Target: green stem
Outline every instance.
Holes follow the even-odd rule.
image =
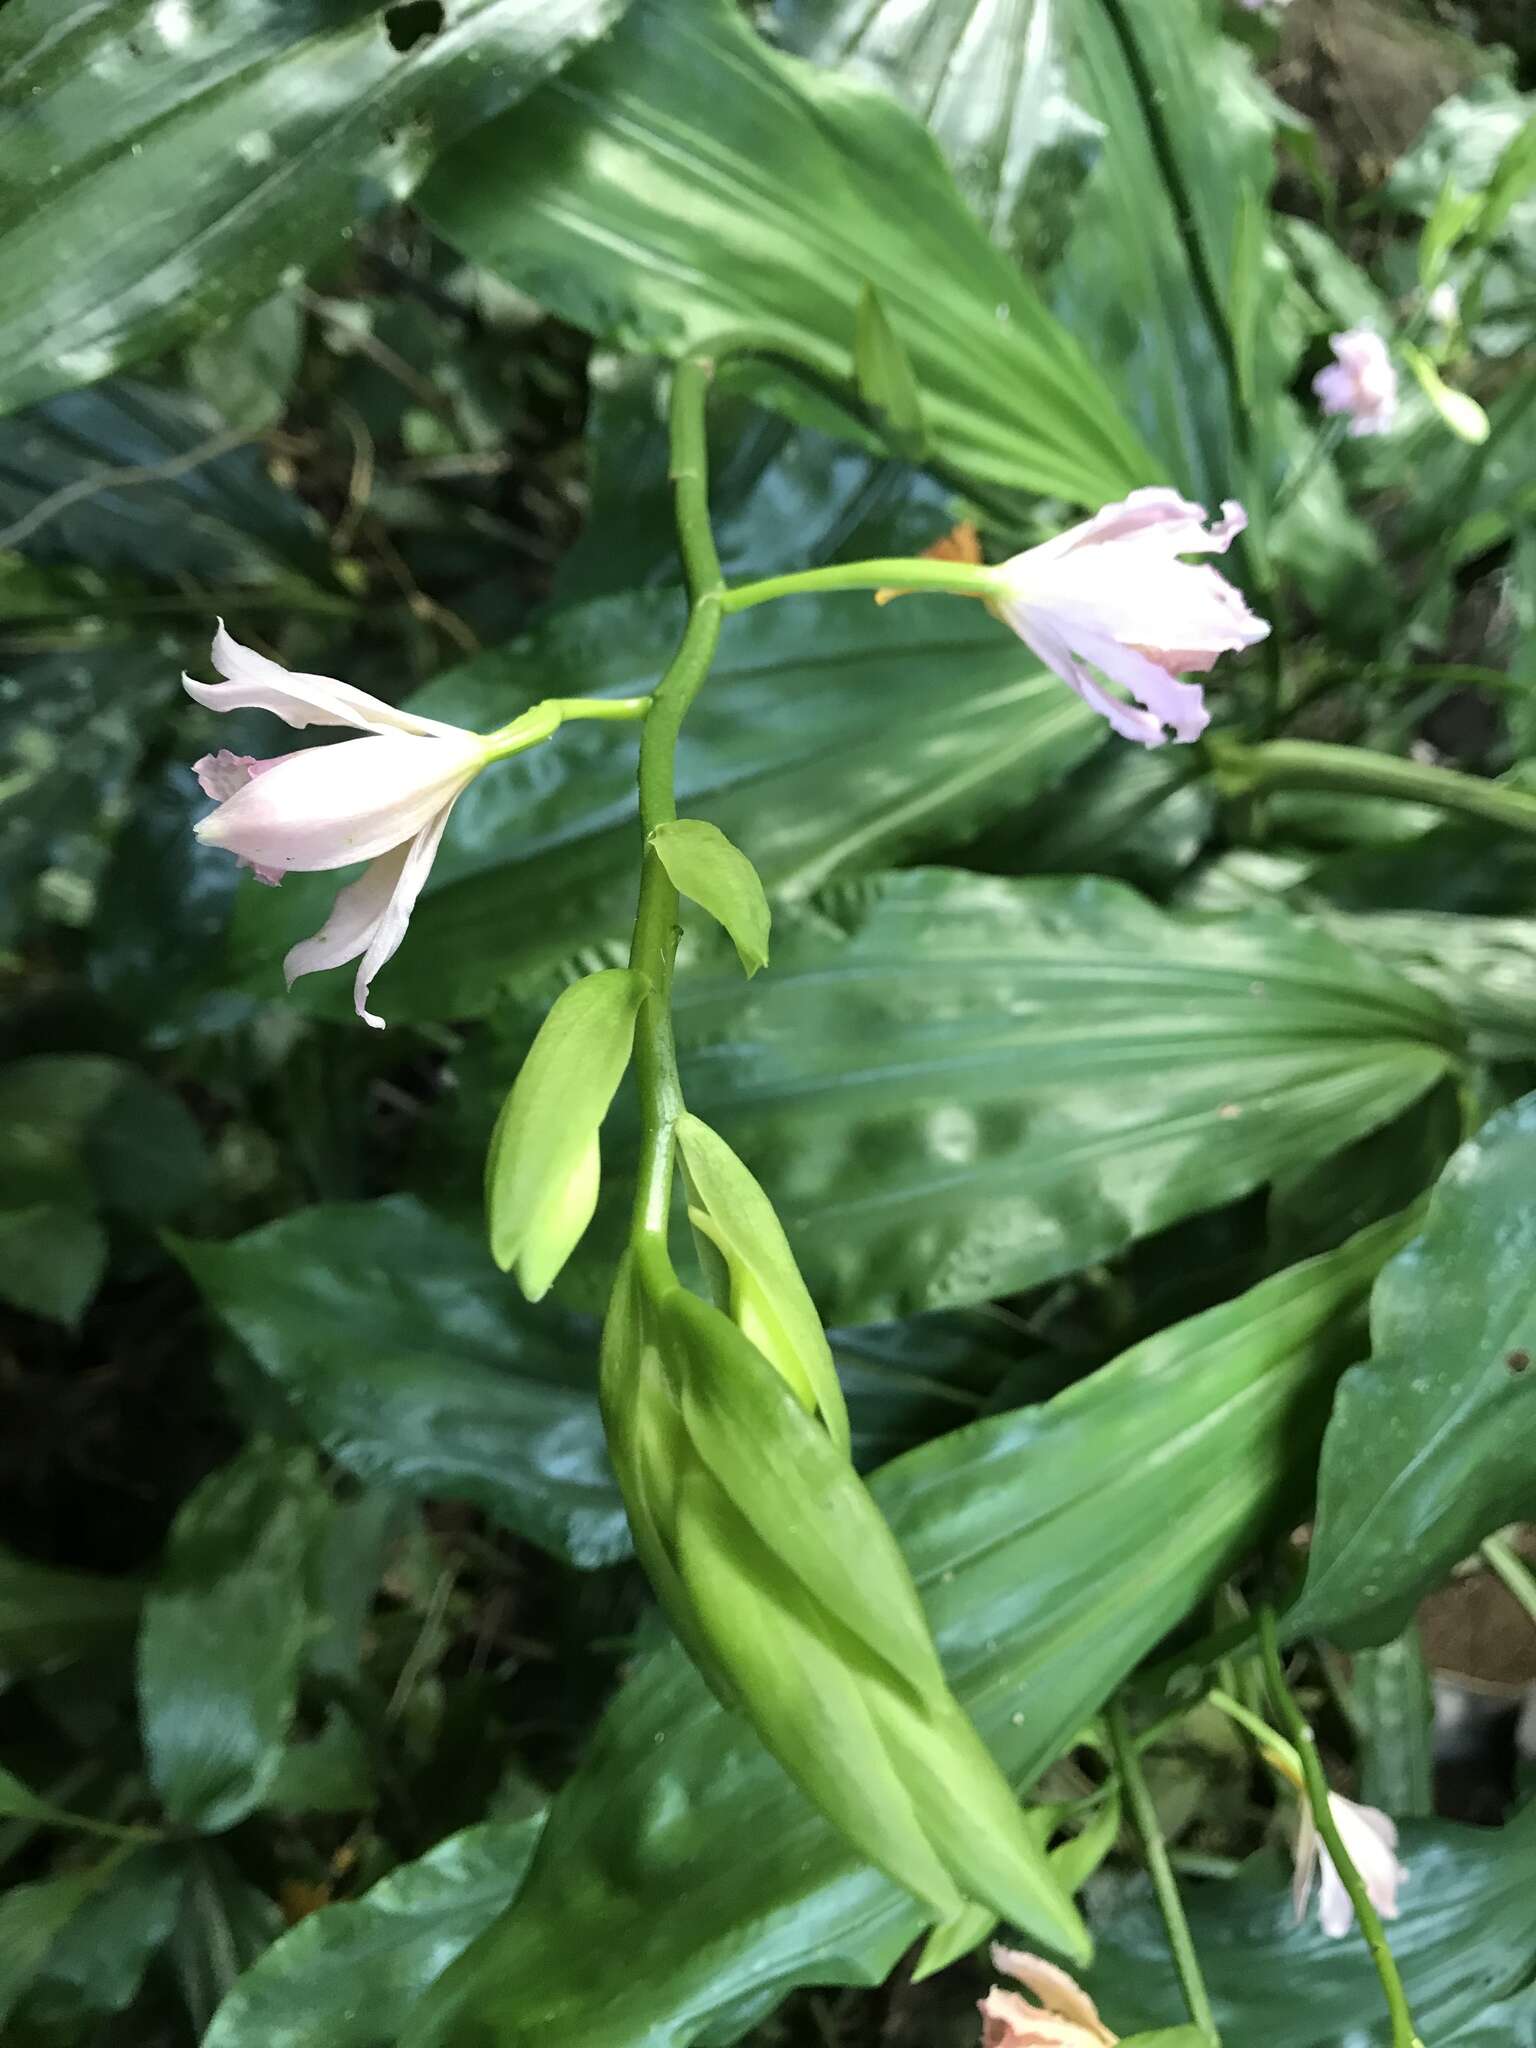
[[[1299,1790],[1304,1786],[1304,1780],[1301,1759],[1292,1744],[1259,1716],[1247,1708],[1231,1694],[1219,1687],[1207,1693],[1206,1700],[1251,1735],[1261,1748],[1290,1767],[1285,1774]]]
[[[1497,1535],[1483,1540],[1480,1548],[1483,1558],[1523,1609],[1532,1622],[1536,1624],[1536,1577],[1510,1545]]]
[[[1380,1979],[1391,2019],[1393,2048],[1421,2048],[1402,1981],[1377,1911],[1344,1844],[1332,1813],[1329,1789],[1317,1751],[1315,1735],[1290,1691],[1281,1659],[1273,1610],[1267,1606],[1259,1610],[1260,1646],[1272,1701],[1289,1732],[1300,1762],[1306,1795],[1316,1829],[1348,1894]]]
[[[640,1102],[641,1138],[634,1215],[634,1228],[665,1243],[671,1199],[675,1124],[683,1108],[671,1014],[671,983],[678,932],[679,896],[649,839],[656,827],[677,817],[674,785],[677,738],[685,715],[709,671],[722,624],[724,583],[709,523],[705,406],[712,365],[700,356],[681,362],[673,379],[670,430],[670,465],[678,530],[692,607],[682,641],[651,702],[638,755],[639,817],[644,848],[630,965],[646,976],[651,988],[636,1025],[635,1066]]]
[[[1145,1854],[1148,1872],[1164,1922],[1170,1947],[1191,2019],[1201,2034],[1219,2048],[1219,2034],[1163,1836],[1122,1704],[1115,1700],[1106,1709],[1106,1720],[1116,1770]]]
[[[903,591],[930,590],[983,598],[998,598],[1006,593],[1006,580],[996,567],[920,558],[885,558],[787,573],[736,586],[723,594],[724,609],[731,614],[783,596],[834,591],[852,591],[891,588]]]
[[[1222,738],[1210,743],[1218,785],[1232,795],[1268,790],[1316,790],[1417,802],[1526,833],[1536,832],[1536,797],[1503,784],[1440,767],[1355,747],[1300,740],[1280,740],[1253,746]]]

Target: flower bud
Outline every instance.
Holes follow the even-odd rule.
[[[597,1201],[600,1167],[599,1130],[629,1061],[638,1009],[649,988],[644,976],[627,968],[596,972],[564,991],[550,1010],[507,1097],[490,1140],[486,1173],[486,1199],[492,1255],[503,1271],[513,1270],[526,1297],[535,1302],[545,1296],[590,1223]]]

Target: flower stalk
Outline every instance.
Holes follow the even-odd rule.
[[[1259,1610],[1260,1647],[1271,1699],[1290,1736],[1300,1768],[1313,1823],[1347,1893],[1379,1977],[1391,2020],[1392,2048],[1422,2048],[1400,1974],[1375,1905],[1337,1825],[1314,1734],[1292,1692],[1284,1674],[1273,1608],[1266,1606]]]
[[[1113,1700],[1105,1713],[1114,1765],[1143,1848],[1149,1877],[1158,1903],[1191,2021],[1213,2048],[1219,2048],[1219,2033],[1161,1828],[1123,1705]]]

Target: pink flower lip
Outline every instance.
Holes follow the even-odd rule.
[[[1212,566],[1182,561],[1186,554],[1225,552],[1248,522],[1238,503],[1226,500],[1219,519],[1208,527],[1203,509],[1165,486],[1140,489],[1049,541],[1000,565],[1006,592],[995,608],[1032,650],[1121,735],[1146,746],[1197,739],[1210,719],[1201,687],[1180,679],[1184,673],[1205,673],[1223,653],[1240,651],[1266,637],[1270,626],[1251,611],[1241,593]]]

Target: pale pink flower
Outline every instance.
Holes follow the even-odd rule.
[[[1361,1878],[1371,1903],[1383,1919],[1395,1919],[1399,1912],[1397,1892],[1407,1873],[1395,1853],[1398,1835],[1395,1823],[1381,1810],[1330,1793],[1328,1806],[1345,1848]],[[1319,1838],[1310,1807],[1303,1800],[1296,1846],[1293,1897],[1298,1921],[1303,1915],[1319,1863],[1321,1867],[1319,1922],[1324,1933],[1335,1940],[1349,1934],[1355,1911],[1334,1863]]]
[[[1039,2003],[994,1985],[978,2007],[983,2019],[982,2048],[1113,2048],[1119,2038],[1102,2023],[1094,2003],[1066,1972],[1041,1958],[993,1944],[991,1955],[994,1968],[1025,1985]]]
[[[1119,733],[1148,747],[1163,743],[1167,726],[1178,741],[1192,741],[1204,730],[1209,718],[1200,686],[1179,680],[1180,672],[1210,670],[1220,654],[1248,647],[1267,636],[1269,625],[1252,613],[1240,592],[1211,565],[1185,563],[1181,555],[1225,551],[1248,522],[1236,501],[1225,501],[1220,519],[1208,530],[1203,509],[1165,486],[1139,489],[1054,538],[999,565],[1002,587],[994,607],[1027,645]],[[1132,704],[1103,685],[1092,670],[1131,694]]]
[[[1311,383],[1324,415],[1349,415],[1351,438],[1386,433],[1394,423],[1398,401],[1398,379],[1384,340],[1370,329],[1359,328],[1333,334],[1330,339],[1336,360],[1318,372]]]
[[[219,807],[194,828],[200,841],[229,850],[262,881],[275,885],[290,871],[330,870],[368,861],[364,874],[341,890],[321,931],[289,950],[283,968],[289,987],[299,976],[359,960],[355,984],[356,1013],[372,1027],[384,1025],[366,1006],[372,979],[399,947],[456,798],[498,749],[481,735],[402,711],[331,677],[294,673],[235,641],[220,622],[212,649],[213,664],[226,681],[209,686],[183,676],[186,691],[200,704],[217,711],[254,708],[272,712],[294,727],[329,725],[359,729],[368,736],[263,760],[222,750],[195,763],[194,773]]]

